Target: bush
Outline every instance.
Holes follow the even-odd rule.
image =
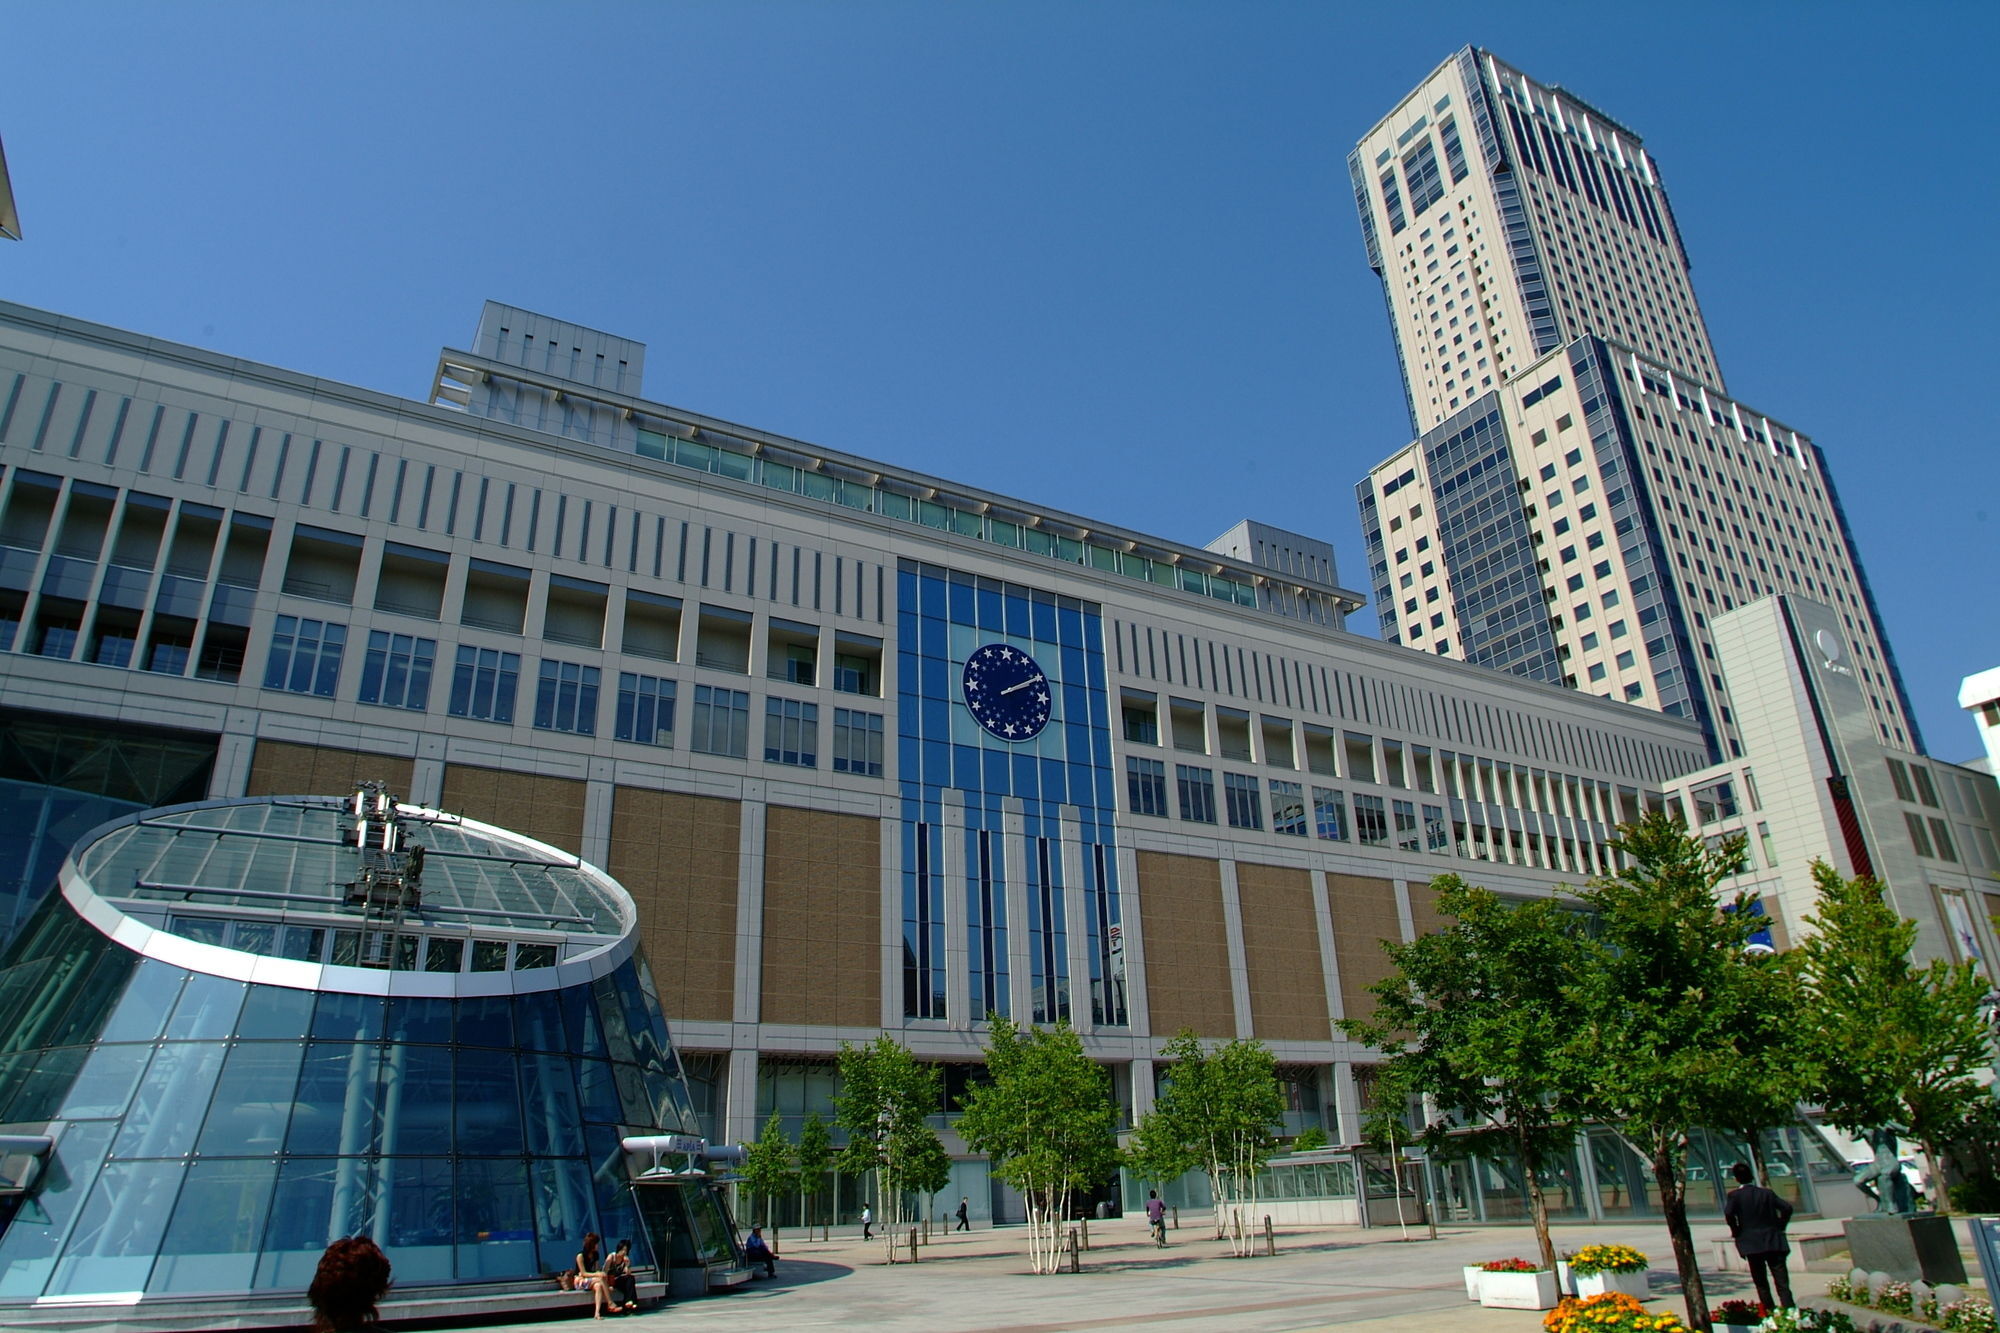
[[[1602,1273],[1626,1274],[1644,1272],[1648,1266],[1648,1257],[1630,1246],[1611,1244],[1585,1246],[1569,1256],[1568,1261],[1572,1274],[1579,1276],[1592,1276]]]
[[[1765,1318],[1768,1312],[1762,1304],[1741,1299],[1730,1299],[1711,1309],[1710,1318],[1712,1322],[1746,1325],[1758,1324]]]
[[[1955,1212],[1967,1214],[2000,1214],[2000,1176],[1979,1176],[1949,1186],[1947,1192],[1951,1207]]]
[[[1511,1258],[1507,1259],[1490,1261],[1482,1265],[1482,1271],[1491,1272],[1518,1272],[1523,1273],[1545,1271],[1541,1264],[1520,1258]]]
[[[1611,1292],[1581,1300],[1568,1296],[1544,1318],[1544,1329],[1549,1333],[1691,1333],[1686,1324],[1670,1313],[1649,1311],[1640,1301],[1623,1293]]]

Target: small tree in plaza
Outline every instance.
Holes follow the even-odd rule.
[[[968,1090],[957,1130],[971,1148],[990,1155],[997,1175],[1023,1193],[1029,1209],[1031,1269],[1038,1274],[1057,1271],[1059,1240],[1073,1194],[1104,1179],[1120,1160],[1116,1137],[1117,1111],[1106,1070],[1088,1059],[1076,1034],[1063,1022],[1052,1028],[1018,1028],[1010,1019],[990,1016],[986,1065],[991,1081]]]
[[[876,1173],[879,1187],[876,1206],[885,1241],[893,1249],[893,1233],[910,1220],[903,1205],[906,1194],[932,1195],[949,1182],[950,1159],[926,1118],[942,1109],[939,1070],[920,1061],[886,1034],[859,1048],[843,1041],[837,1058],[842,1090],[835,1098],[837,1122],[847,1133],[849,1142],[836,1159],[841,1170],[853,1174]]]
[[[1988,1060],[1990,1030],[1984,1011],[1988,988],[1976,965],[1935,959],[1920,966],[1911,959],[1917,923],[1897,915],[1873,879],[1847,880],[1823,861],[1812,867],[1819,898],[1811,934],[1797,947],[1815,1022],[1798,1036],[1811,1046],[1813,1093],[1832,1123],[1855,1134],[1894,1124],[1916,1140],[1926,1158],[1934,1193],[1941,1189],[1941,1151],[1987,1094],[1975,1076]]]
[[[1132,1166],[1142,1178],[1164,1183],[1197,1168],[1207,1176],[1215,1202],[1218,1238],[1233,1235],[1238,1254],[1249,1254],[1253,1236],[1246,1219],[1256,1200],[1259,1176],[1276,1143],[1275,1128],[1282,1123],[1284,1104],[1273,1055],[1259,1042],[1237,1038],[1207,1050],[1193,1033],[1185,1029],[1161,1050],[1159,1059],[1172,1064],[1166,1085],[1135,1130]]]
[[[781,1116],[774,1111],[766,1122],[758,1138],[747,1147],[745,1160],[739,1171],[743,1191],[753,1203],[760,1204],[764,1225],[772,1225],[771,1202],[789,1193],[796,1183],[797,1175],[792,1146],[784,1132]]]
[[[827,1124],[816,1111],[808,1114],[802,1124],[794,1155],[798,1183],[803,1196],[803,1218],[805,1225],[810,1226],[816,1221],[815,1205],[836,1160]]]
[[[1504,1149],[1517,1158],[1543,1263],[1553,1270],[1556,1260],[1541,1177],[1549,1167],[1574,1151],[1580,1107],[1571,1092],[1586,1075],[1571,992],[1589,948],[1580,915],[1551,898],[1512,902],[1446,874],[1433,882],[1445,928],[1407,943],[1383,942],[1396,972],[1371,987],[1377,1006],[1371,1018],[1339,1020],[1343,1033],[1384,1053],[1379,1086],[1397,1114],[1409,1096],[1426,1097],[1440,1115],[1418,1135],[1431,1150]]]

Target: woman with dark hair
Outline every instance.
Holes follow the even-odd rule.
[[[587,1232],[583,1238],[582,1247],[576,1258],[575,1285],[578,1290],[590,1290],[593,1294],[593,1316],[601,1319],[606,1296],[604,1279],[605,1275],[601,1268],[600,1252],[601,1238],[597,1233]]]
[[[307,1296],[315,1312],[314,1333],[348,1333],[352,1330],[369,1330],[377,1327],[377,1303],[391,1286],[391,1263],[372,1239],[363,1235],[331,1242],[322,1256]]]

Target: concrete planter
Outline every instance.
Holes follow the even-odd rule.
[[[1577,1296],[1584,1299],[1613,1291],[1622,1292],[1642,1301],[1648,1299],[1650,1289],[1647,1273],[1643,1271],[1635,1273],[1620,1273],[1604,1272],[1588,1275],[1577,1275],[1574,1282]]]
[[[1490,1308],[1545,1310],[1554,1308],[1558,1302],[1557,1274],[1550,1269],[1531,1272],[1483,1272],[1480,1287],[1480,1303]]]
[[[1482,1267],[1478,1265],[1469,1265],[1462,1268],[1467,1298],[1472,1301],[1480,1301],[1482,1280],[1486,1275]]]

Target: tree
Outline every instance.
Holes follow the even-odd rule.
[[[969,1146],[990,1156],[1001,1179],[1022,1192],[1029,1209],[1031,1270],[1037,1273],[1057,1272],[1059,1238],[1073,1192],[1096,1185],[1115,1169],[1120,1155],[1116,1140],[1117,1111],[1106,1070],[1088,1059],[1078,1038],[1066,1022],[1051,1028],[1019,1028],[1006,1017],[990,1016],[986,1063],[991,1082],[969,1089],[957,1130]]]
[[[1282,1122],[1284,1103],[1272,1055],[1261,1043],[1243,1038],[1219,1044],[1211,1052],[1186,1028],[1163,1048],[1159,1058],[1172,1064],[1166,1085],[1135,1129],[1133,1167],[1143,1178],[1163,1183],[1197,1168],[1206,1174],[1215,1200],[1218,1240],[1233,1233],[1238,1254],[1249,1254],[1253,1236],[1244,1224],[1247,1210],[1255,1203],[1258,1178],[1276,1143],[1274,1128]]]
[[[789,1193],[796,1183],[797,1175],[792,1146],[784,1132],[781,1116],[774,1111],[766,1122],[758,1138],[748,1146],[739,1174],[744,1192],[753,1203],[762,1203],[763,1224],[772,1225],[771,1201]]]
[[[1511,902],[1448,873],[1432,882],[1445,928],[1407,943],[1383,942],[1396,972],[1371,987],[1377,1006],[1371,1018],[1338,1021],[1344,1034],[1385,1054],[1377,1076],[1396,1113],[1411,1095],[1427,1098],[1438,1114],[1419,1135],[1431,1152],[1504,1150],[1517,1158],[1543,1263],[1553,1270],[1557,1260],[1541,1178],[1549,1168],[1573,1152],[1580,1109],[1572,1091],[1582,1074],[1571,991],[1588,948],[1580,915],[1551,898]]]
[[[1310,1126],[1295,1137],[1289,1146],[1289,1152],[1301,1153],[1326,1148],[1330,1142],[1322,1126]]]
[[[1799,1034],[1812,1044],[1814,1092],[1831,1122],[1853,1134],[1895,1124],[1917,1141],[1927,1160],[1934,1194],[1942,1187],[1941,1151],[1986,1094],[1975,1077],[1987,1058],[1989,1031],[1983,1008],[1988,989],[1975,964],[1934,959],[1920,966],[1911,960],[1917,924],[1896,914],[1873,879],[1847,880],[1822,861],[1812,869],[1819,896],[1816,917],[1806,919],[1815,932],[1799,946],[1814,1017],[1809,1033]]]
[[[1739,1096],[1739,1064],[1760,1057],[1744,1038],[1764,993],[1751,978],[1744,947],[1755,921],[1741,899],[1725,912],[1715,889],[1741,866],[1743,838],[1734,835],[1711,847],[1664,813],[1656,811],[1637,823],[1622,826],[1618,846],[1630,864],[1614,877],[1596,880],[1577,896],[1596,918],[1596,948],[1571,989],[1579,1040],[1577,1055],[1591,1082],[1576,1090],[1593,1117],[1617,1123],[1650,1165],[1673,1248],[1691,1327],[1709,1328],[1706,1298],[1687,1215],[1684,1166],[1689,1130],[1718,1122],[1730,1098]]]
[[[794,1152],[794,1163],[800,1188],[805,1199],[804,1222],[808,1227],[814,1222],[813,1207],[834,1164],[835,1156],[826,1122],[815,1111],[808,1114],[802,1124],[800,1136]]]
[[[848,1133],[848,1143],[836,1159],[841,1170],[856,1174],[878,1173],[877,1207],[885,1241],[893,1248],[893,1232],[909,1219],[904,1205],[906,1194],[932,1195],[948,1183],[950,1162],[941,1142],[926,1118],[942,1109],[939,1070],[921,1062],[885,1033],[864,1047],[842,1042],[837,1059],[842,1089],[835,1099],[837,1123]]]

